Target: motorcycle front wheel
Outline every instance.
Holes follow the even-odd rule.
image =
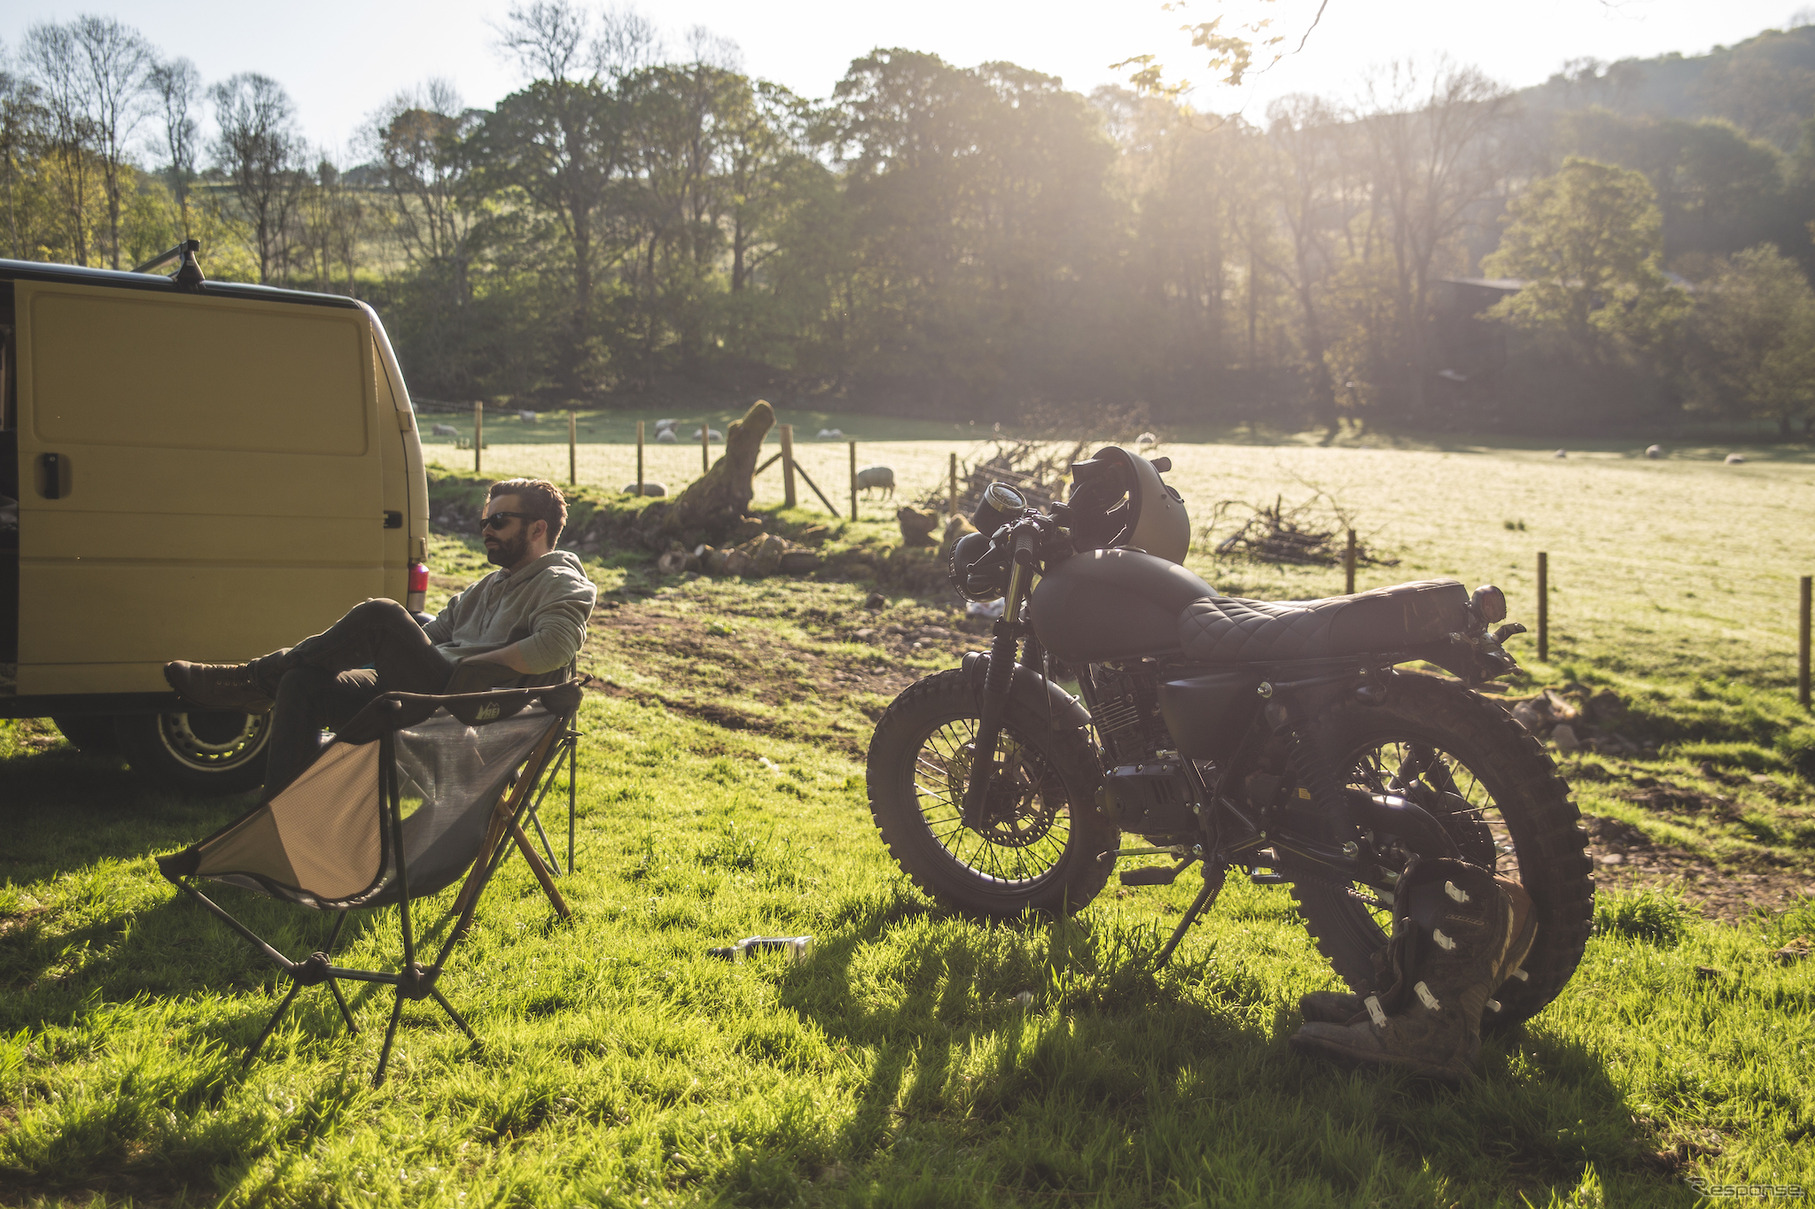
[[[1007,704],[997,751],[998,767],[984,817],[975,828],[964,824],[960,807],[972,760],[980,713],[977,689],[960,669],[925,677],[904,691],[884,713],[868,748],[867,781],[872,815],[892,856],[917,886],[943,905],[974,916],[1008,918],[1027,910],[1058,914],[1076,911],[1102,891],[1113,861],[1100,858],[1117,848],[1117,831],[1094,804],[1101,773],[1085,732],[1057,727],[1042,714],[1011,699]]]
[[[1348,702],[1315,719],[1328,750],[1341,753],[1349,786],[1408,798],[1432,813],[1458,843],[1464,858],[1522,885],[1532,899],[1539,924],[1533,946],[1522,964],[1527,978],[1508,982],[1497,994],[1502,1008],[1483,1017],[1485,1027],[1504,1027],[1534,1016],[1562,990],[1581,960],[1592,923],[1594,886],[1585,833],[1566,786],[1547,753],[1503,708],[1460,686],[1428,676],[1400,674],[1380,704]],[[1357,992],[1372,989],[1373,955],[1385,946],[1392,920],[1369,887],[1307,880],[1292,884],[1300,911],[1321,951]],[[1375,835],[1375,848],[1390,847],[1395,837]]]

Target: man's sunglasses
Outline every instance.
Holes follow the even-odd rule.
[[[481,528],[486,529],[496,529],[500,530],[506,526],[510,518],[519,518],[527,520],[537,519],[531,514],[514,511],[498,511],[485,516],[481,522]]]

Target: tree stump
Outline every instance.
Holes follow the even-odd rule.
[[[743,418],[729,425],[723,455],[696,481],[665,505],[652,505],[644,514],[644,540],[659,538],[665,544],[669,538],[684,535],[701,540],[720,539],[731,526],[742,519],[754,496],[753,479],[762,440],[775,421],[771,404],[760,399],[751,406]]]

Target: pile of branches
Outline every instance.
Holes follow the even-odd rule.
[[[1217,557],[1244,557],[1265,562],[1302,565],[1333,566],[1343,563],[1349,530],[1354,529],[1353,517],[1320,490],[1307,500],[1287,509],[1280,495],[1272,506],[1257,506],[1244,501],[1226,500],[1218,502],[1205,533],[1214,532],[1229,514],[1247,514],[1232,532],[1214,545]],[[1356,543],[1357,566],[1397,566],[1399,559],[1384,557],[1366,546],[1359,534]]]
[[[958,515],[972,515],[989,483],[1000,481],[1018,488],[1033,506],[1043,508],[1060,496],[1068,479],[1070,465],[1084,457],[1089,442],[1078,441],[1065,452],[1065,447],[1048,442],[997,440],[986,455],[972,462],[960,463],[958,487]],[[920,507],[943,513],[948,505],[949,484],[943,483],[915,500]]]

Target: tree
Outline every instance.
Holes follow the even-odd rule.
[[[1815,295],[1800,268],[1771,245],[1760,245],[1737,253],[1697,287],[1688,324],[1687,360],[1691,403],[1700,409],[1729,417],[1776,419],[1782,437],[1790,438],[1794,418],[1809,422],[1811,404],[1815,402]]]
[[[108,210],[108,240],[111,265],[116,270],[121,267],[120,223],[122,204],[122,178],[130,136],[145,114],[146,72],[153,58],[141,34],[113,18],[85,15],[77,17],[69,26],[70,42],[79,55],[89,123],[100,160]]]
[[[1390,358],[1404,365],[1403,396],[1413,412],[1424,410],[1426,390],[1438,367],[1432,361],[1428,289],[1440,256],[1451,254],[1476,205],[1495,191],[1501,170],[1497,142],[1512,105],[1507,91],[1475,69],[1440,62],[1426,75],[1409,63],[1395,63],[1369,80],[1368,109],[1360,122],[1367,135],[1377,205],[1383,210],[1391,259],[1392,303],[1403,347]]]
[[[0,173],[4,173],[9,253],[15,259],[26,259],[31,225],[27,193],[27,174],[44,153],[47,144],[46,113],[40,102],[37,87],[30,81],[0,66]]]
[[[188,203],[190,184],[195,175],[197,124],[191,111],[200,95],[200,76],[193,62],[183,56],[154,64],[147,72],[148,86],[158,105],[164,133],[164,150],[167,155],[170,185],[180,213],[185,237],[190,236],[191,226]]]
[[[1302,315],[1301,333],[1313,420],[1333,438],[1341,428],[1328,357],[1329,335],[1320,300],[1322,284],[1332,268],[1333,256],[1328,245],[1333,224],[1341,212],[1330,193],[1338,182],[1337,157],[1339,152],[1337,116],[1321,99],[1297,96],[1282,99],[1269,107],[1268,141],[1275,151],[1272,187],[1290,250],[1289,259],[1273,268],[1289,281]]]
[[[70,27],[41,23],[28,29],[23,48],[23,58],[33,79],[46,119],[46,143],[58,171],[58,186],[67,223],[66,235],[71,255],[77,264],[87,266],[89,257],[90,223],[88,211],[93,154],[96,136],[88,106],[79,48]]]
[[[1660,216],[1652,187],[1640,172],[1570,156],[1557,174],[1536,181],[1509,205],[1506,228],[1500,247],[1481,263],[1484,274],[1524,280],[1521,289],[1492,306],[1487,316],[1530,330],[1558,332],[1568,337],[1596,365],[1615,352],[1651,350],[1669,331],[1687,308],[1683,292],[1671,285],[1659,267],[1662,245]]]
[[[617,85],[654,56],[654,30],[633,13],[611,12],[596,20],[567,0],[538,0],[512,6],[499,40],[533,79],[527,87],[503,99],[475,134],[473,145],[493,189],[518,189],[541,212],[555,217],[567,245],[571,306],[562,377],[568,394],[590,394],[601,369],[594,322],[595,277],[599,267],[598,219],[607,191],[624,166],[624,116]]]
[[[299,200],[301,245],[305,250],[318,292],[333,290],[336,268],[345,272],[341,293],[356,296],[355,272],[357,252],[367,216],[365,206],[330,153],[324,150],[317,157],[317,166],[302,189]]]
[[[288,255],[289,227],[303,181],[296,167],[302,144],[295,130],[294,108],[286,91],[275,81],[258,73],[238,73],[208,90],[215,107],[219,134],[214,146],[215,161],[233,186],[235,204],[249,225],[261,284],[283,271]]]

